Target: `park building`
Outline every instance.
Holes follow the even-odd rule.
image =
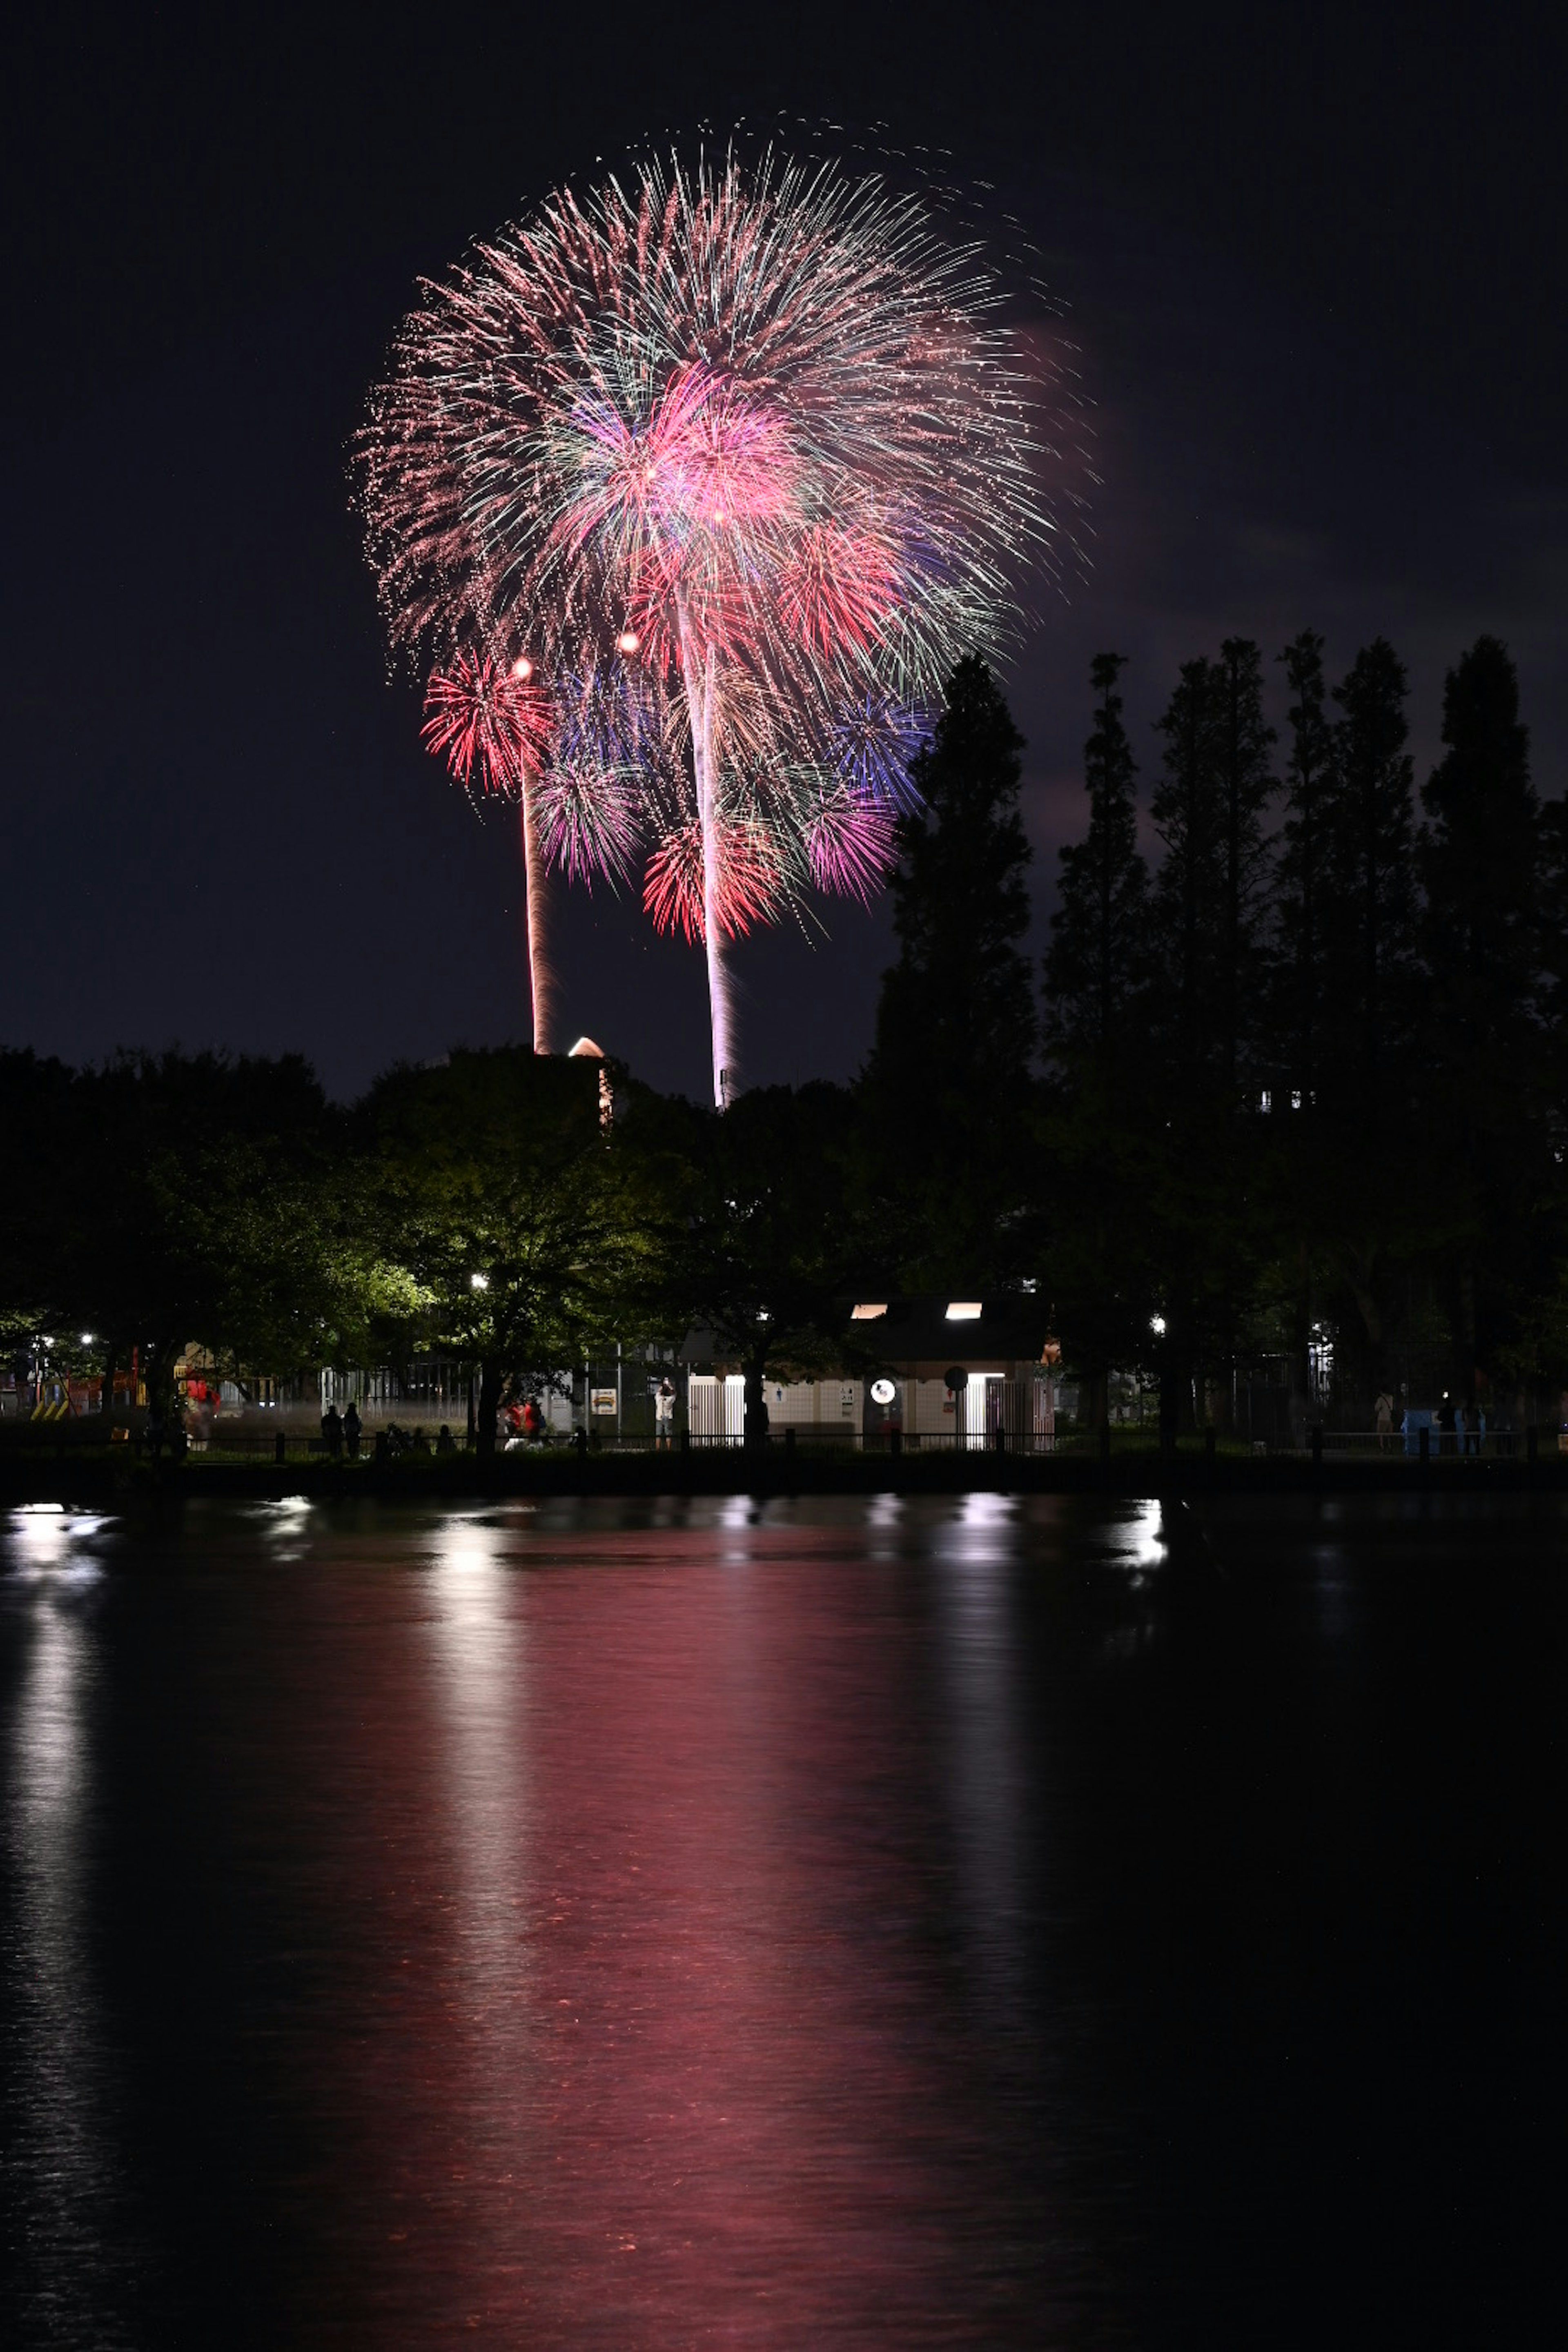
[[[897,1433],[907,1448],[1004,1444],[1034,1451],[1054,1439],[1058,1412],[1071,1405],[1060,1390],[1060,1349],[1051,1334],[1046,1303],[1031,1293],[1009,1292],[986,1297],[893,1297],[847,1303],[841,1369],[807,1381],[771,1374],[763,1385],[772,1436],[793,1431],[803,1443],[882,1444]],[[689,1332],[679,1353],[686,1400],[686,1423],[694,1443],[739,1443],[743,1433],[744,1381],[742,1363],[707,1331]]]

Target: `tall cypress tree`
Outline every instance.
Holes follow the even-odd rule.
[[[1226,639],[1213,674],[1214,752],[1224,849],[1220,908],[1220,1047],[1225,1078],[1234,1088],[1259,1028],[1259,1002],[1263,982],[1262,898],[1269,857],[1260,819],[1274,788],[1269,754],[1277,735],[1263,716],[1261,656],[1255,642]]]
[[[1335,729],[1335,752],[1341,784],[1335,832],[1335,913],[1340,949],[1336,973],[1342,1048],[1363,1116],[1382,1118],[1382,1073],[1405,1040],[1414,939],[1415,902],[1412,761],[1406,751],[1406,673],[1386,639],[1379,638],[1362,649],[1333,697],[1344,715]]]
[[[1228,640],[1217,659],[1187,662],[1158,728],[1163,738],[1163,777],[1150,805],[1167,848],[1152,896],[1153,974],[1148,1000],[1151,1035],[1165,1051],[1150,1077],[1149,1095],[1157,1153],[1146,1206],[1152,1244],[1162,1262],[1166,1331],[1161,1352],[1162,1420],[1190,1418],[1194,1370],[1220,1368],[1233,1359],[1251,1276],[1257,1208],[1249,1204],[1247,1172],[1253,1139],[1237,1117],[1263,1013],[1258,999],[1265,982],[1263,887],[1268,862],[1261,819],[1270,789],[1269,748],[1274,738],[1262,715],[1260,656],[1250,641]]]
[[[870,1153],[882,1190],[902,1202],[905,1213],[904,1276],[914,1286],[948,1278],[1000,1280],[1015,1270],[1031,1173],[1034,1059],[1038,1032],[1029,963],[1020,946],[1030,921],[1026,872],[1031,854],[1018,812],[1023,741],[990,669],[970,656],[951,677],[933,737],[912,763],[911,777],[924,805],[900,823],[892,897],[899,960],[884,975],[874,1044],[863,1086]]]
[[[1045,1034],[1056,1064],[1045,1137],[1045,1163],[1061,1213],[1053,1219],[1047,1264],[1054,1306],[1070,1332],[1089,1423],[1098,1429],[1108,1420],[1109,1373],[1116,1363],[1135,1363],[1149,1334],[1149,1301],[1131,1236],[1147,1222],[1148,1150],[1139,1084],[1126,1082],[1141,1033],[1140,983],[1146,960],[1147,872],[1136,845],[1135,761],[1126,732],[1118,682],[1124,657],[1102,653],[1091,662],[1090,680],[1097,700],[1083,766],[1089,816],[1084,839],[1060,851],[1059,898],[1045,967]]]
[[[1182,666],[1177,687],[1156,726],[1163,740],[1162,779],[1152,798],[1151,812],[1166,850],[1154,885],[1152,929],[1157,962],[1151,1023],[1186,1070],[1205,1059],[1216,1024],[1216,917],[1221,888],[1222,834],[1212,754],[1215,685],[1212,664],[1201,657]]]
[[[1177,688],[1157,726],[1164,738],[1163,775],[1150,805],[1166,849],[1152,903],[1163,998],[1155,1014],[1186,1067],[1207,1066],[1234,1090],[1262,1022],[1258,997],[1264,983],[1264,893],[1269,854],[1260,820],[1273,786],[1268,753],[1276,736],[1263,716],[1260,655],[1250,640],[1226,640],[1217,659],[1184,664]]]
[[[1084,840],[1061,848],[1059,894],[1046,964],[1046,1037],[1058,1050],[1109,1059],[1123,1039],[1143,957],[1148,873],[1136,846],[1135,761],[1122,719],[1123,702],[1117,682],[1126,657],[1107,652],[1093,658],[1089,676],[1097,698],[1093,730],[1085,746],[1085,782],[1090,810]]]
[[[1325,1041],[1326,940],[1331,919],[1332,854],[1337,793],[1333,730],[1328,717],[1322,636],[1306,629],[1279,656],[1291,694],[1285,777],[1285,814],[1275,884],[1281,951],[1279,966],[1275,1043],[1282,1075],[1309,1095],[1315,1093]]]
[[[1503,644],[1484,635],[1446,678],[1442,738],[1446,753],[1422,792],[1428,824],[1420,842],[1428,988],[1422,1056],[1435,1089],[1431,1147],[1436,1173],[1455,1214],[1453,1312],[1466,1365],[1484,1361],[1510,1322],[1537,1200],[1550,1175],[1542,1109],[1538,856],[1541,845],[1540,810],[1530,772],[1528,731],[1520,719],[1517,673]]]
[[[1537,982],[1537,859],[1540,844],[1539,806],[1530,774],[1528,730],[1520,720],[1517,672],[1505,646],[1496,638],[1482,635],[1446,678],[1442,738],[1447,751],[1421,793],[1429,825],[1421,844],[1421,863],[1426,899],[1426,939],[1434,1008],[1442,1024],[1447,1056],[1477,1067],[1495,1050],[1508,1050],[1532,1024]]]

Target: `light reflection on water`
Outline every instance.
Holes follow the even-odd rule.
[[[4,1817],[6,1895],[3,1997],[6,2020],[8,2126],[4,2137],[5,2200],[21,2223],[6,2239],[27,2283],[35,2315],[49,2330],[90,2323],[92,2342],[110,2347],[131,2341],[115,2291],[123,2288],[123,2250],[105,2242],[121,2190],[106,2105],[102,2021],[91,1978],[87,1853],[91,1769],[87,1714],[95,1660],[87,1608],[102,1574],[93,1546],[108,1523],[96,1515],[25,1510],[12,1515],[5,1546],[7,1594],[22,1631],[7,1728]]]
[[[16,2342],[406,2345],[462,2332],[528,2347],[1132,2345],[1321,2342],[1336,2258],[1317,2299],[1305,2248],[1367,2248],[1336,2143],[1368,2072],[1402,2063],[1380,1987],[1433,1984],[1463,1938],[1436,1852],[1503,1917],[1515,1890],[1464,1837],[1488,1783],[1554,1808],[1564,1772],[1519,1687],[1447,1797],[1431,1659],[1385,1636],[1380,1563],[1422,1543],[1425,1640],[1444,1598],[1427,1518],[1278,1517],[977,1495],[946,1503],[689,1501],[416,1512],[290,1503],[129,1530],[64,1516],[12,1517],[0,1533],[0,1669],[5,1710],[4,2031],[5,2231],[23,2252]],[[1396,2236],[1399,2181],[1505,2159],[1471,2107],[1458,2157],[1422,2099],[1419,2054],[1355,2140]],[[1548,1587],[1521,1674],[1568,1653]],[[1407,1761],[1418,1754],[1440,1791],[1424,1843]],[[1533,1933],[1562,1920],[1532,1868]],[[1450,1657],[1485,1642],[1467,1607]],[[1462,1964],[1469,1996],[1489,1981],[1484,1949]],[[1383,2316],[1381,2341],[1440,2340]]]

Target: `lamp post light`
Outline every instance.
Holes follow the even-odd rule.
[[[1163,1454],[1175,1451],[1176,1436],[1176,1402],[1171,1360],[1163,1343],[1167,1333],[1167,1320],[1163,1314],[1156,1313],[1150,1318],[1150,1330],[1159,1345],[1159,1444]]]

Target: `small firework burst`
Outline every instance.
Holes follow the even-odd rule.
[[[898,604],[898,576],[892,551],[872,535],[847,531],[835,525],[811,525],[798,535],[780,572],[777,610],[784,627],[812,656],[831,660],[837,652],[847,650],[858,656],[870,653]]]
[[[893,861],[895,816],[888,802],[862,795],[839,783],[823,794],[805,823],[805,847],[812,880],[819,890],[868,902],[884,883]]]
[[[487,656],[458,653],[428,680],[421,736],[430,752],[446,756],[451,773],[470,792],[517,798],[525,772],[537,767],[550,741],[552,715],[550,697],[531,673],[519,677],[515,667]]]
[[[707,936],[705,904],[710,879],[716,922],[731,936],[741,936],[775,917],[787,894],[788,877],[781,858],[778,836],[773,828],[746,818],[719,824],[716,841],[705,846],[702,824],[694,817],[667,831],[647,864],[643,906],[660,934],[679,929],[689,942],[703,941]]]
[[[910,710],[886,693],[871,690],[834,719],[828,731],[828,762],[835,776],[858,796],[900,807],[918,806],[919,796],[910,780],[910,766],[923,740],[931,736],[932,722],[925,714]]]
[[[642,740],[651,716],[626,670],[589,674],[563,686],[559,695],[560,714],[548,763],[540,779],[536,805],[548,864],[591,890],[595,877],[608,877],[613,887],[631,880],[643,826]]]

